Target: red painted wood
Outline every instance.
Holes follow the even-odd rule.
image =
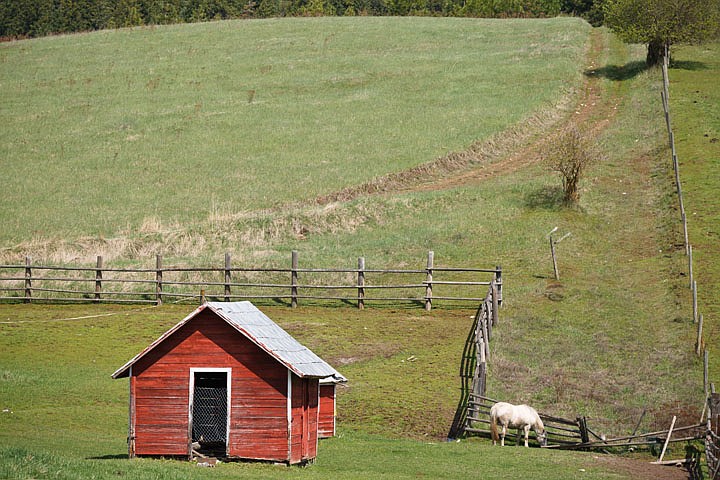
[[[335,422],[336,418],[335,405],[336,384],[323,384],[319,386],[320,390],[318,428],[318,434],[320,438],[324,438],[333,437],[335,434]]]
[[[318,425],[318,381],[314,379],[301,379],[293,375],[292,415],[290,444],[292,451],[288,452],[287,387],[288,369],[209,310],[204,310],[133,365],[133,393],[135,441],[135,454],[140,455],[188,455],[188,447],[190,368],[232,368],[230,418],[230,433],[227,446],[227,455],[241,458],[297,462],[314,458],[316,454]]]

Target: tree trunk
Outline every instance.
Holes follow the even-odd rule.
[[[658,39],[654,39],[648,44],[647,48],[647,52],[646,63],[648,67],[652,67],[657,66],[661,64],[664,58],[666,49],[666,45],[663,41]]]

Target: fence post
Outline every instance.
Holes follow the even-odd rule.
[[[491,283],[492,308],[492,326],[496,326],[498,322],[498,317],[499,313],[498,311],[499,307],[498,288],[496,283],[494,279]]]
[[[102,276],[103,260],[103,256],[97,256],[96,270],[95,279],[95,302],[100,301],[101,297],[102,287],[102,282],[103,274]]]
[[[709,394],[710,390],[709,385],[709,352],[706,348],[704,351],[704,357],[703,361],[704,369],[703,368],[704,376],[704,390],[705,398],[707,398]],[[716,412],[718,415],[720,412]]]
[[[503,297],[502,290],[503,286],[502,275],[502,267],[497,264],[495,274],[495,283],[497,290],[498,306],[502,305]]]
[[[549,238],[550,240],[550,247],[553,266],[554,272],[554,276],[555,280],[559,280],[559,274],[556,257],[555,246],[555,242],[551,234]]]
[[[703,346],[703,316],[702,313],[699,317],[697,332],[696,350],[696,354],[699,356],[702,350]]]
[[[434,256],[434,251],[429,251],[427,258],[426,281],[425,309],[425,310],[429,312],[432,308],[432,282],[433,278]]]
[[[225,282],[224,289],[225,294],[224,299],[225,303],[230,301],[231,289],[230,285],[231,279],[231,257],[229,252],[225,252],[225,259],[224,282]]]
[[[163,269],[162,255],[157,254],[156,257],[156,304],[160,306],[163,302],[162,298],[163,286],[163,274],[162,267]]]
[[[297,273],[298,265],[298,253],[295,249],[291,253],[291,307],[295,309],[298,305],[297,294],[298,296],[298,271]]]
[[[688,253],[689,251],[688,259],[688,263],[689,279],[690,287],[691,289],[694,281],[693,264],[693,250],[692,245],[688,245]]]
[[[32,293],[32,276],[31,261],[31,257],[26,256],[25,261],[25,296],[24,303],[31,303]]]
[[[358,274],[357,278],[358,286],[358,309],[364,309],[364,305],[365,289],[364,290],[365,282],[365,257],[358,257]]]
[[[697,282],[693,281],[692,297],[693,315],[693,323],[697,323],[698,321],[698,310],[697,289]]]

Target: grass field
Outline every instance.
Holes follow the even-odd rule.
[[[170,229],[208,226],[208,219],[232,220],[233,215],[305,200],[429,161],[500,132],[538,109],[554,105],[570,92],[580,78],[576,65],[583,54],[588,25],[576,19],[501,22],[471,19],[313,18],[226,22],[102,32],[0,44],[2,98],[0,147],[5,183],[0,219],[6,227],[0,234],[3,248],[33,239],[72,240],[84,237],[127,236],[149,225]]]
[[[699,310],[705,317],[707,347],[711,355],[711,379],[720,379],[719,332],[720,304],[717,299],[720,288],[720,251],[717,246],[720,233],[720,205],[716,189],[720,182],[720,91],[717,87],[717,79],[720,74],[720,63],[718,59],[720,44],[716,43],[711,45],[678,47],[674,52],[674,64],[670,71],[672,97],[671,102],[671,111],[685,199],[690,242],[693,246],[694,271],[698,287]]]
[[[512,52],[492,61],[493,52],[519,51],[531,46],[514,35],[538,36],[536,52],[553,52],[553,29],[574,31],[572,64],[542,56],[543,73],[558,76],[536,101],[522,100],[516,115],[498,113],[507,123],[492,128],[517,127],[493,138],[511,138],[488,163],[465,165],[449,184],[440,179],[375,195],[366,194],[320,206],[308,202],[263,210],[286,201],[284,188],[271,187],[252,194],[274,199],[234,215],[206,211],[169,229],[160,210],[131,238],[135,251],[149,253],[185,239],[205,255],[221,256],[223,249],[233,249],[234,258],[268,262],[294,248],[313,264],[336,265],[362,255],[379,263],[405,265],[434,250],[437,264],[503,265],[506,299],[492,345],[488,395],[533,405],[559,416],[587,415],[592,429],[610,436],[631,432],[643,410],[648,410],[641,431],[664,429],[675,414],[682,424],[696,423],[702,408],[702,371],[693,351],[694,335],[681,241],[659,94],[660,73],[642,69],[643,48],[623,45],[606,32],[569,19],[542,22],[481,22],[483,36],[496,29],[497,41],[479,62],[467,49],[468,62],[491,66],[515,57]],[[519,477],[576,478],[582,468],[588,478],[637,478],[634,474],[585,454],[491,449],[484,441],[443,442],[458,400],[458,362],[473,312],[440,307],[429,314],[412,308],[327,309],[266,307],[269,315],[351,379],[338,400],[340,437],[321,444],[318,462],[308,469],[279,470],[267,465],[224,465],[208,475],[259,477],[409,478],[421,474],[435,478],[456,478],[476,472],[480,461],[489,478]],[[0,413],[0,478],[84,478],[120,475],[130,478],[194,478],[198,470],[176,462],[124,460],[127,413],[126,384],[108,375],[187,313],[187,305],[137,310],[115,306],[0,305],[0,329],[0,404],[14,413]],[[569,120],[576,117],[603,152],[583,183],[580,206],[570,209],[559,202],[559,180],[537,159],[538,141]],[[74,41],[96,49],[115,38],[140,46],[164,35],[218,39],[219,32],[261,27],[261,22],[140,30],[56,38],[0,46],[5,64],[20,53],[53,61]],[[375,171],[365,164],[362,177],[349,170],[338,178],[325,178],[322,188],[309,186],[305,199],[427,161],[445,152],[412,143],[422,155],[395,165],[395,156],[383,155]],[[98,233],[67,225],[72,235],[44,227],[40,233],[79,259],[103,253],[89,248],[82,235]],[[368,30],[418,27],[448,29],[443,19],[368,19]],[[573,235],[558,246],[561,280],[553,280],[546,235],[554,226]],[[327,19],[283,24],[325,43]],[[40,239],[32,242],[9,222],[6,242],[27,241],[24,246],[7,249],[3,255],[18,255],[30,245],[54,250]],[[476,103],[501,105],[502,86],[516,91],[529,73],[518,73]],[[170,88],[151,74],[142,81],[125,76],[137,91]],[[493,134],[477,123],[453,150]],[[122,139],[164,124],[146,119],[145,127],[114,134]],[[453,118],[461,118],[471,97],[461,90]],[[257,88],[251,103],[245,94],[240,102],[250,109],[262,104],[263,92]],[[143,222],[147,211],[130,205],[134,219],[122,223]],[[142,59],[127,69],[144,76],[147,63]],[[61,320],[111,312],[118,315],[77,320]],[[46,178],[47,188],[65,189],[64,183]],[[132,184],[134,170],[125,170],[121,180]],[[107,141],[77,147],[90,151]],[[553,111],[545,124],[538,111]],[[192,102],[182,115],[196,115]],[[392,142],[377,139],[381,151]],[[548,108],[565,96],[565,104]],[[686,95],[672,93],[675,102]]]

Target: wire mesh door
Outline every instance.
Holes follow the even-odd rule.
[[[226,444],[227,438],[227,402],[227,374],[223,372],[204,372],[195,374],[195,384],[193,398],[193,412],[192,441],[203,444],[220,443]]]

